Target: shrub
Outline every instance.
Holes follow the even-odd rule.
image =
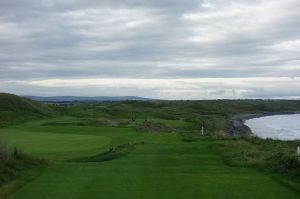
[[[135,126],[135,129],[139,131],[154,132],[163,132],[170,133],[174,131],[174,129],[160,122],[152,121],[145,121],[141,123],[140,123]]]
[[[286,154],[282,152],[277,149],[270,158],[270,168],[276,171],[287,173],[295,173],[300,174],[300,160],[298,156],[296,155]]]

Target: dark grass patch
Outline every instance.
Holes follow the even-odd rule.
[[[115,147],[111,147],[106,151],[100,154],[86,158],[75,160],[75,162],[98,162],[109,161],[114,159],[119,158],[129,153],[133,150],[134,150],[136,146],[145,144],[145,142],[138,142],[134,143],[128,143],[119,145]]]

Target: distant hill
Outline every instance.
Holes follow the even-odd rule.
[[[132,96],[119,96],[115,97],[105,96],[87,97],[81,96],[55,96],[47,97],[29,96],[23,96],[25,97],[34,100],[42,102],[65,102],[84,101],[118,101],[133,100],[144,101],[150,99],[140,97]]]
[[[0,126],[2,125],[11,124],[20,121],[25,121],[29,119],[38,118],[49,115],[53,112],[51,108],[46,105],[40,103],[26,98],[17,96],[12,94],[4,93],[0,93]]]

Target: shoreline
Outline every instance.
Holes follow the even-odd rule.
[[[230,123],[229,127],[225,132],[230,135],[236,136],[249,135],[253,135],[253,134],[250,128],[246,125],[245,126],[245,121],[251,119],[268,116],[279,115],[285,115],[296,114],[300,114],[300,111],[279,111],[277,112],[267,112],[248,114],[243,114],[234,116],[230,121]]]

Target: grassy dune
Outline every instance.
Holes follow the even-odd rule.
[[[54,114],[54,111],[48,106],[29,99],[21,97],[11,94],[4,93],[0,93],[0,128],[4,126],[8,126],[12,124],[19,123],[36,119],[44,118],[48,117],[52,114]]]

